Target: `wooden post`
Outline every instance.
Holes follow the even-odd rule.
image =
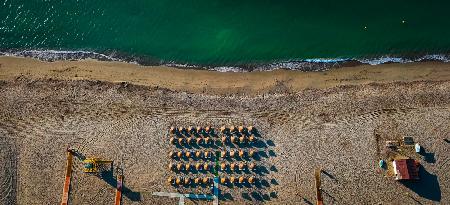
[[[115,199],[115,205],[120,205],[121,203],[122,190],[123,184],[123,175],[119,175],[117,179],[117,185]]]
[[[323,200],[321,192],[321,181],[320,177],[321,173],[321,169],[319,168],[318,167],[315,171],[315,184],[317,200],[317,205],[323,205]]]
[[[71,151],[68,150],[67,153],[67,160],[65,176],[65,182],[64,182],[62,198],[61,205],[67,205],[68,203],[69,196],[69,192],[71,180],[72,166],[73,156],[71,152]]]

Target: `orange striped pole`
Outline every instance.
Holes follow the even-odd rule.
[[[321,169],[317,168],[315,171],[315,184],[317,200],[316,204],[319,205],[323,205],[323,200],[321,190],[321,181],[320,176],[321,178]]]
[[[122,188],[123,184],[123,176],[121,175],[119,175],[117,181],[117,186],[115,200],[115,205],[120,205],[121,203]]]
[[[72,162],[73,156],[71,152],[69,151],[67,151],[67,164],[65,176],[65,180],[63,189],[62,200],[61,205],[66,205],[68,204],[69,192],[71,179],[72,167]]]

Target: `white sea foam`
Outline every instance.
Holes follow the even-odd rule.
[[[377,65],[387,63],[405,63],[414,62],[413,60],[396,57],[379,57],[381,58],[365,59],[360,59],[356,60],[364,64]]]
[[[432,54],[414,58],[389,57],[389,56],[373,58],[365,58],[361,59],[353,58],[323,58],[299,60],[283,61],[266,64],[259,64],[248,66],[204,66],[192,64],[185,64],[173,62],[168,62],[160,61],[159,64],[175,67],[190,69],[204,69],[222,72],[237,72],[260,71],[272,71],[278,69],[283,69],[305,71],[321,71],[343,66],[343,64],[350,62],[372,65],[377,65],[387,63],[407,63],[425,61],[433,61],[450,62],[450,56],[443,54]],[[136,64],[140,64],[138,58],[126,58],[126,60],[119,57],[115,54],[108,55],[100,53],[80,50],[78,51],[41,50],[26,50],[22,51],[10,51],[0,52],[0,55],[9,56],[30,57],[39,59],[45,61],[70,60],[93,59],[108,61],[116,61]]]
[[[213,67],[208,70],[211,70],[221,72],[248,72],[244,69],[239,67],[227,66],[220,66],[218,67]]]
[[[95,59],[114,61],[121,61],[120,59],[116,58],[103,54],[94,52],[84,51],[67,51],[47,50],[27,50],[23,51],[18,51],[0,52],[1,55],[9,56],[28,57],[36,58],[42,60],[46,61],[67,60]]]

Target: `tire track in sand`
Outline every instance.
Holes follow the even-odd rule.
[[[8,205],[17,203],[17,166],[17,152],[15,144],[11,138],[4,137],[4,131],[3,132],[0,127],[0,163],[1,167],[0,172],[0,204]]]

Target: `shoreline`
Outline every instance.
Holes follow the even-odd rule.
[[[220,72],[207,70],[189,69],[182,69],[166,66],[145,66],[129,63],[110,61],[87,60],[46,62],[31,58],[1,56],[0,61],[0,80],[13,80],[20,77],[35,79],[78,80],[104,81],[117,83],[122,82],[166,89],[183,92],[196,93],[207,93],[215,95],[245,94],[250,95],[256,95],[268,93],[293,93],[309,89],[324,89],[339,86],[358,85],[374,83],[408,82],[419,81],[445,81],[450,80],[450,63],[429,61],[425,62],[380,64],[381,65],[361,65],[337,68],[324,71],[305,72],[292,70],[277,69],[272,71],[235,72]]]
[[[97,52],[93,51],[75,50],[4,50],[0,49],[0,56],[17,57],[32,58],[47,62],[64,61],[70,61],[91,60],[119,62],[129,63],[144,66],[162,66],[173,67],[183,69],[188,69],[209,70],[223,72],[241,72],[264,71],[271,71],[277,69],[281,69],[301,71],[323,71],[336,68],[347,67],[362,65],[377,65],[393,63],[403,63],[424,62],[433,61],[446,63],[450,62],[450,53],[442,53],[432,54],[420,53],[405,55],[387,55],[360,57],[313,58],[307,59],[292,59],[248,62],[244,63],[213,63],[209,64],[169,61],[158,59],[151,56],[139,55],[129,55],[125,53],[114,51]]]

